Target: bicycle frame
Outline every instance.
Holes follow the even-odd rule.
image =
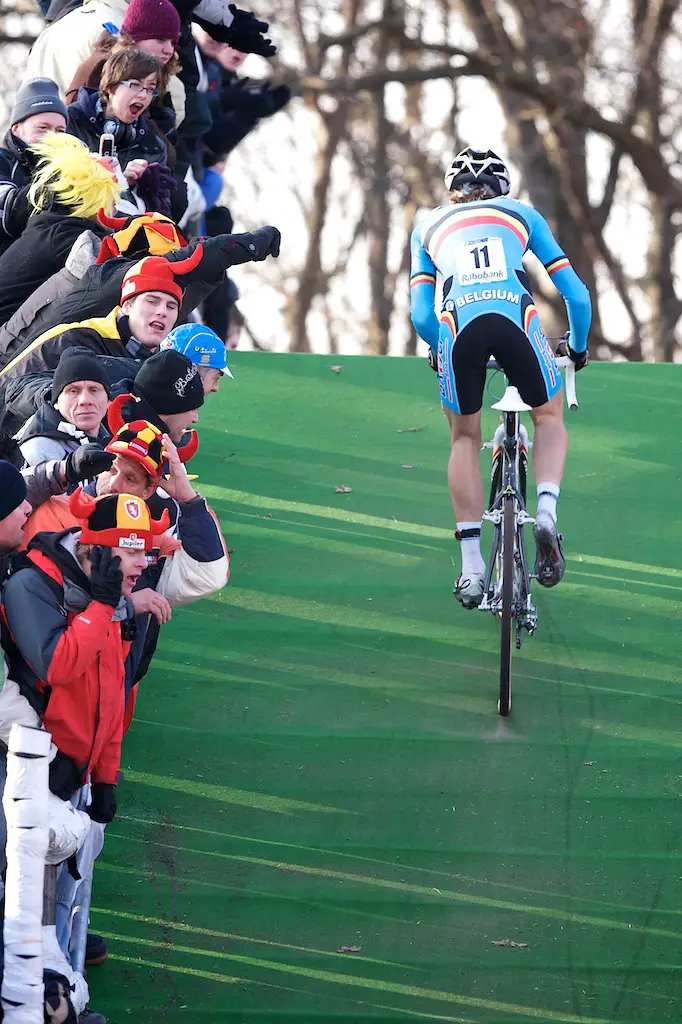
[[[506,717],[511,709],[511,672],[512,642],[515,633],[515,647],[520,650],[526,632],[531,636],[537,627],[538,615],[531,594],[531,574],[525,550],[523,527],[536,521],[526,510],[526,486],[528,467],[528,451],[532,444],[525,427],[521,422],[521,413],[533,411],[523,401],[517,389],[508,383],[504,395],[492,408],[500,412],[502,421],[496,429],[493,441],[484,446],[493,450],[489,506],[482,519],[493,524],[493,542],[484,577],[484,596],[478,609],[491,612],[501,620],[499,713]],[[574,365],[568,356],[556,359],[558,366],[566,369],[566,398],[571,409],[577,409]],[[488,368],[502,369],[495,361],[490,361]]]

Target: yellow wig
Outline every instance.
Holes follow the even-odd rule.
[[[40,159],[28,195],[29,201],[39,212],[56,202],[69,210],[69,215],[94,219],[101,208],[111,214],[122,192],[122,188],[109,171],[91,154],[85,144],[73,136],[63,133],[50,132],[30,148]]]

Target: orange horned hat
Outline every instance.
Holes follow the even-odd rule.
[[[156,539],[169,528],[170,520],[166,508],[159,520],[153,519],[145,500],[130,494],[115,494],[94,498],[78,487],[69,498],[69,508],[73,516],[83,523],[79,543],[150,551],[157,546]]]

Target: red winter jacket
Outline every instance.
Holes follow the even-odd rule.
[[[35,676],[35,686],[42,698],[43,708],[32,699],[60,752],[71,760],[78,769],[82,781],[91,772],[93,782],[115,783],[119,767],[124,715],[124,663],[131,643],[122,638],[120,622],[113,622],[114,609],[83,594],[87,580],[76,560],[59,542],[66,534],[38,534],[27,554],[28,564],[12,575],[5,585],[3,600],[6,622],[19,654]],[[64,573],[82,589],[84,610],[66,609],[69,590],[64,589]],[[57,561],[46,553],[51,547]]]

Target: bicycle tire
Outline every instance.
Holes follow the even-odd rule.
[[[513,603],[514,587],[514,558],[516,525],[515,500],[511,494],[504,498],[502,530],[502,596],[500,648],[500,681],[498,709],[500,715],[506,717],[511,711],[511,688],[512,648],[514,628]]]

